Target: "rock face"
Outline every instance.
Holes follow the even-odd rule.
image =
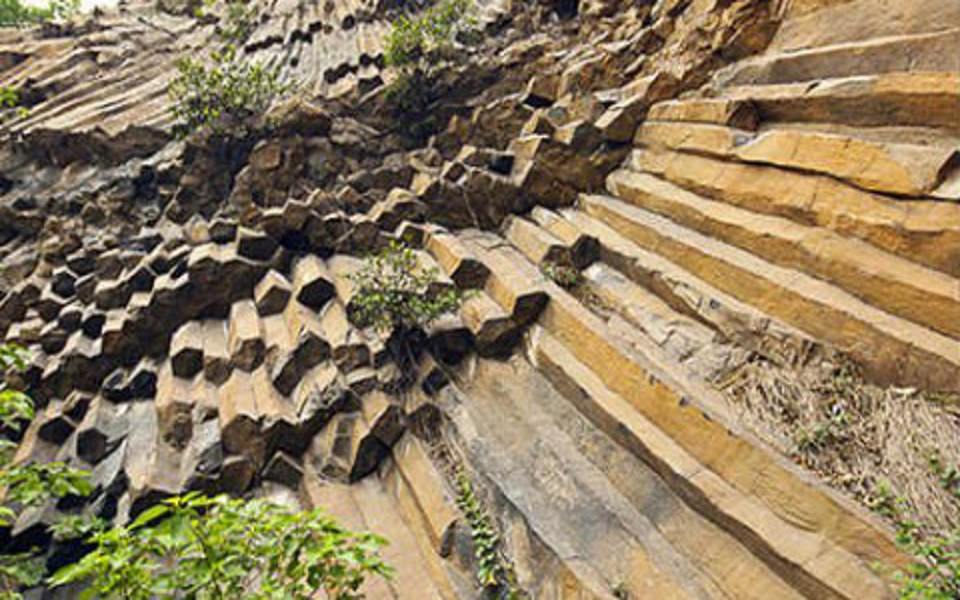
[[[3,534],[12,549],[40,538],[55,552],[45,528],[59,513],[81,510],[123,522],[162,498],[188,490],[268,495],[294,491],[303,506],[325,505],[349,527],[375,530],[393,541],[385,557],[399,569],[395,581],[371,583],[371,598],[476,598],[469,530],[455,505],[451,468],[469,470],[497,523],[521,587],[540,598],[737,598],[893,598],[894,591],[872,565],[905,565],[886,525],[782,455],[783,441],[744,416],[723,383],[746,362],[762,360],[787,374],[820,351],[841,353],[872,384],[950,395],[960,392],[960,96],[960,11],[956,0],[598,0],[575,2],[477,2],[484,37],[450,77],[451,98],[439,100],[440,132],[418,146],[383,115],[385,33],[400,3],[338,0],[266,6],[242,52],[251,60],[270,61],[306,87],[301,96],[270,108],[272,128],[174,140],[166,90],[177,57],[203,51],[216,25],[179,8],[136,3],[64,26],[0,32],[0,85],[19,88],[31,111],[5,124],[0,147],[0,334],[30,350],[31,364],[15,381],[43,405],[20,445],[18,460],[63,460],[90,470],[96,490],[83,507],[52,506]],[[352,273],[362,256],[397,240],[414,246],[423,265],[437,267],[443,285],[472,290],[461,310],[423,331],[425,354],[415,367],[395,364],[389,340],[351,324]],[[944,421],[938,439],[960,439],[956,421]],[[577,274],[572,284],[556,276],[561,267]]]

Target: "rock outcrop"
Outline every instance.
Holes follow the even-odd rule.
[[[893,598],[893,587],[874,566],[907,564],[886,525],[860,505],[867,483],[836,480],[827,466],[799,460],[786,433],[804,419],[799,408],[772,416],[743,400],[742,373],[759,368],[783,394],[836,400],[803,375],[850,364],[867,385],[921,398],[929,443],[954,463],[960,460],[960,424],[940,407],[960,393],[960,15],[956,0],[684,0],[478,3],[484,35],[446,82],[452,92],[436,102],[440,131],[422,143],[405,135],[384,111],[384,36],[401,3],[337,0],[324,3],[266,3],[242,53],[304,83],[304,93],[270,109],[270,126],[235,134],[173,138],[167,91],[177,57],[200,52],[215,34],[216,22],[173,7],[134,3],[65,25],[0,32],[0,85],[18,88],[30,114],[6,123],[0,150],[0,334],[30,350],[30,367],[15,382],[42,404],[18,451],[18,460],[59,460],[90,470],[96,490],[90,498],[26,514],[1,540],[10,550],[45,544],[53,566],[61,557],[46,528],[59,514],[82,511],[122,522],[163,498],[188,490],[294,497],[304,506],[325,505],[349,527],[374,530],[392,541],[385,558],[399,569],[395,581],[372,583],[370,598],[476,598],[470,532],[455,506],[454,467],[471,472],[496,520],[521,587],[537,598]],[[394,241],[414,246],[422,266],[438,268],[443,285],[472,290],[461,309],[425,330],[412,389],[383,337],[351,323],[352,274],[363,256]],[[888,445],[868,462],[883,476],[904,447]],[[956,524],[960,514],[937,504],[938,525]],[[550,274],[560,267],[577,273],[571,286]]]

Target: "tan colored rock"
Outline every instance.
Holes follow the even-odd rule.
[[[572,264],[572,258],[568,249],[561,240],[522,217],[510,217],[504,225],[504,235],[511,243],[527,256],[530,261],[537,265],[552,263],[568,265]]]
[[[906,204],[854,188],[829,178],[789,171],[774,167],[724,162],[701,156],[669,152],[644,152],[634,152],[630,164],[639,169],[648,171],[706,196],[722,198],[726,202],[756,212],[783,216],[803,222],[814,223],[843,235],[861,239],[882,249],[955,276],[960,274],[960,212],[951,203],[920,201]]]
[[[176,377],[190,379],[204,368],[204,344],[203,325],[197,321],[190,321],[177,330],[171,341],[170,352],[170,360],[172,372]]]
[[[650,109],[647,116],[649,121],[688,122],[721,125],[744,130],[755,130],[759,122],[759,115],[755,106],[748,100],[706,99],[674,100],[654,104]]]
[[[611,192],[633,204],[664,215],[674,221],[747,250],[774,263],[796,268],[833,282],[873,305],[960,340],[960,305],[957,301],[960,282],[954,278],[887,253],[857,240],[851,240],[824,229],[802,225],[786,219],[757,214],[704,198],[649,175],[621,169],[607,180]]]
[[[826,340],[849,352],[862,362],[870,378],[882,384],[894,381],[911,381],[916,385],[938,389],[960,389],[960,357],[955,356],[956,341],[878,310],[826,283],[795,271],[780,268],[758,258],[674,224],[667,220],[609,198],[591,196],[586,199],[587,212],[604,221],[639,246],[657,253],[731,295],[787,322],[817,339]],[[868,346],[863,343],[868,338],[872,340]]]
[[[370,364],[371,359],[370,350],[365,340],[359,331],[349,322],[345,308],[340,302],[329,302],[321,315],[320,323],[326,339],[330,344],[333,359],[342,372],[347,373]]]
[[[600,245],[596,237],[586,233],[558,214],[548,209],[537,206],[531,213],[531,218],[541,227],[557,238],[569,249],[573,263],[578,269],[583,269],[599,259]]]
[[[731,90],[726,94],[734,100],[747,100],[754,103],[766,120],[792,122],[834,123],[853,126],[906,126],[933,127],[955,132],[960,129],[955,116],[956,106],[960,99],[960,73],[934,73],[914,71],[885,73],[822,80],[813,88],[807,83],[786,83],[775,85],[741,86]]]
[[[537,107],[551,104],[557,99],[560,82],[559,76],[555,74],[537,74],[532,77],[528,83],[525,90],[525,102],[529,105]]]
[[[461,243],[455,235],[446,231],[437,229],[428,231],[426,248],[446,275],[461,289],[475,289],[482,288],[489,274],[487,267],[480,263],[465,245]]]
[[[896,195],[923,196],[931,193],[941,182],[948,168],[960,162],[960,154],[955,147],[937,146],[921,146],[891,143],[883,144],[851,137],[796,131],[772,131],[764,133],[751,142],[737,147],[736,156],[744,161],[765,163],[821,173],[848,181],[864,189]]]
[[[244,300],[234,304],[231,308],[228,330],[228,349],[230,353],[232,366],[243,371],[250,372],[259,366],[264,359],[265,347],[260,326],[260,320],[257,314],[256,305],[250,300]]]
[[[640,80],[630,85],[629,96],[619,101],[605,111],[594,124],[601,132],[606,140],[623,143],[628,142],[632,139],[640,122],[646,115],[648,109],[655,103],[673,94],[678,82],[669,74],[661,72]]]
[[[254,465],[261,465],[265,457],[266,445],[261,429],[261,417],[253,385],[254,378],[252,374],[239,369],[234,369],[226,383],[219,389],[219,411],[218,416],[225,453],[241,455],[252,461]]]
[[[232,366],[228,349],[226,322],[211,319],[203,321],[203,370],[205,379],[215,385],[223,384],[229,376]]]
[[[473,336],[477,351],[482,356],[494,356],[501,357],[509,354],[522,335],[522,331],[505,311],[485,293],[477,292],[466,299],[461,308],[460,313],[463,323],[470,331]]]
[[[286,306],[292,292],[290,282],[282,275],[275,270],[269,270],[256,286],[254,296],[258,314],[264,317],[282,312]]]
[[[193,411],[197,398],[194,394],[193,385],[190,380],[184,379],[173,372],[172,361],[160,369],[158,377],[155,405],[157,414],[157,423],[159,434],[165,443],[182,450],[186,447],[192,437],[193,423]]]
[[[319,310],[335,293],[329,273],[323,261],[318,256],[306,255],[298,258],[293,266],[292,279],[296,301],[314,310]]]
[[[548,300],[540,284],[535,283],[541,276],[534,270],[531,274],[531,268],[525,258],[515,250],[503,248],[496,238],[474,234],[467,236],[461,234],[461,239],[490,270],[491,274],[485,287],[485,292],[521,326],[527,324],[537,317]]]

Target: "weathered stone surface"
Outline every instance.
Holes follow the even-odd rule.
[[[278,452],[272,458],[264,469],[262,476],[264,480],[276,482],[295,490],[299,487],[300,481],[303,475],[301,466],[296,460],[284,453]]]
[[[470,331],[473,336],[477,351],[482,356],[505,356],[509,354],[522,335],[522,327],[517,326],[511,317],[485,293],[480,292],[466,299],[461,309],[460,314],[464,324]]]
[[[658,101],[673,95],[676,89],[677,82],[669,73],[658,73],[632,83],[624,93],[624,98],[606,110],[594,124],[601,131],[605,139],[614,142],[627,142],[631,140],[640,121],[644,118],[649,107]]]
[[[309,254],[298,258],[293,267],[292,279],[296,300],[302,304],[318,312],[336,293],[328,271],[321,258]]]
[[[292,291],[290,282],[275,270],[269,270],[257,285],[254,292],[254,298],[259,316],[264,317],[282,312],[290,299]]]
[[[504,234],[507,239],[530,259],[534,264],[541,265],[548,263],[568,265],[572,264],[572,257],[567,247],[556,237],[527,220],[520,217],[514,217],[507,220],[505,224]]]
[[[191,321],[182,326],[173,336],[170,347],[170,358],[173,375],[181,378],[190,379],[204,368],[204,346],[203,327],[201,323],[196,321]]]
[[[957,281],[941,273],[916,265],[863,243],[845,238],[821,229],[803,226],[782,218],[763,216],[707,200],[654,177],[628,171],[618,171],[607,180],[611,191],[628,201],[668,216],[681,224],[690,224],[694,229],[744,248],[775,263],[800,268],[841,285],[874,305],[951,336],[960,338],[960,329],[954,326],[960,319],[960,306],[956,301]]]
[[[648,121],[671,121],[722,125],[745,130],[755,130],[759,121],[759,116],[756,106],[747,100],[715,99],[692,99],[690,100],[673,100],[654,104],[650,109],[647,116]]]
[[[130,425],[127,417],[128,405],[116,407],[104,401],[99,396],[92,401],[90,408],[82,422],[78,425],[76,441],[77,453],[80,459],[91,465],[98,463],[121,443],[126,436]]]
[[[486,293],[506,311],[516,323],[523,325],[535,319],[546,304],[547,298],[540,285],[531,282],[540,276],[529,277],[530,273],[524,266],[530,264],[523,260],[518,261],[517,257],[523,258],[517,251],[502,248],[495,238],[482,237],[474,235],[469,237],[461,236],[461,240],[467,244],[489,268],[491,273],[485,288]]]
[[[550,233],[563,243],[569,250],[571,259],[576,268],[583,269],[600,258],[600,244],[597,238],[584,232],[556,213],[542,207],[535,207],[530,216],[539,226]]]
[[[231,364],[233,368],[249,372],[258,367],[264,360],[265,346],[261,333],[260,322],[254,302],[250,300],[245,300],[234,304],[231,308],[228,338],[228,348],[231,358]]]
[[[464,245],[453,234],[440,230],[431,230],[427,237],[426,248],[434,258],[443,270],[458,287],[464,289],[478,289],[483,287],[489,275],[489,269],[477,260]]]
[[[815,223],[845,236],[861,239],[880,248],[955,276],[960,274],[956,257],[959,239],[960,217],[955,206],[939,202],[918,202],[908,207],[884,197],[862,191],[828,178],[796,173],[773,167],[723,162],[706,157],[682,153],[634,152],[631,158],[631,164],[707,196],[722,196],[726,202],[755,212],[782,216],[803,222]]]
[[[123,522],[171,494],[192,490],[277,499],[299,509],[324,505],[351,530],[381,532],[393,542],[384,557],[399,570],[392,582],[371,581],[362,591],[372,598],[474,598],[475,550],[452,498],[457,474],[468,473],[524,591],[532,597],[606,598],[614,588],[636,598],[892,598],[870,565],[905,565],[884,527],[784,459],[802,411],[763,412],[730,388],[730,370],[759,369],[794,397],[837,400],[804,375],[837,368],[823,345],[848,350],[841,363],[916,403],[922,393],[959,390],[956,345],[960,162],[957,157],[956,1],[700,0],[480,3],[477,14],[482,33],[467,54],[438,71],[427,118],[407,123],[385,100],[396,70],[384,64],[384,38],[396,4],[331,1],[321,7],[273,6],[255,19],[242,56],[277,67],[304,91],[271,102],[268,114],[174,141],[167,85],[175,60],[213,43],[222,6],[196,21],[185,6],[128,6],[61,24],[12,30],[0,35],[0,79],[23,98],[30,115],[0,115],[9,134],[0,141],[0,335],[29,347],[30,365],[6,381],[33,394],[41,408],[23,436],[16,460],[60,460],[92,469],[95,494],[31,510],[14,526],[13,546],[44,545],[49,566],[66,556],[46,529],[57,513],[81,509]],[[400,336],[361,330],[350,322],[360,259],[397,239],[415,247],[420,268],[440,270],[431,292],[468,289],[461,309],[409,334],[410,361],[398,353]],[[550,262],[581,270],[576,284],[561,288],[541,271]],[[925,435],[951,453],[956,424],[946,418]],[[882,477],[899,442],[891,436],[872,459]],[[842,489],[848,480],[813,460],[815,472]],[[899,417],[897,403],[884,403],[881,417]],[[830,459],[856,466],[855,451]]]
[[[202,321],[202,339],[203,369],[204,377],[213,384],[219,385],[226,381],[232,368],[231,355],[228,349],[227,326],[223,321],[212,319]]]
[[[248,459],[255,465],[262,465],[266,452],[266,443],[261,433],[260,422],[261,414],[258,409],[256,396],[253,389],[253,375],[235,368],[228,380],[219,390],[219,418],[223,448],[226,453],[241,455]]]

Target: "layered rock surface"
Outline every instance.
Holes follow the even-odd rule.
[[[166,89],[176,57],[200,51],[212,36],[215,24],[137,4],[68,26],[0,33],[0,84],[20,88],[31,113],[7,125],[0,156],[0,333],[31,350],[31,365],[18,382],[45,406],[20,444],[19,460],[62,460],[91,470],[96,491],[82,510],[122,521],[166,496],[189,490],[267,495],[306,506],[325,505],[349,526],[387,535],[397,580],[371,584],[371,598],[475,598],[469,531],[455,506],[450,470],[461,465],[473,475],[496,519],[521,586],[536,598],[610,598],[623,589],[633,598],[886,598],[894,593],[873,566],[906,564],[883,522],[785,457],[783,440],[743,414],[728,384],[744,365],[758,362],[784,378],[839,352],[875,384],[950,397],[960,391],[960,66],[957,62],[960,10],[953,0],[613,1],[480,4],[486,39],[451,78],[452,97],[436,106],[445,127],[420,148],[381,113],[384,36],[394,5],[340,1],[267,5],[243,52],[306,83],[307,96],[273,107],[275,127],[239,138],[173,140]],[[412,392],[395,393],[403,379],[385,338],[357,328],[348,319],[359,258],[398,239],[415,246],[422,266],[440,269],[441,285],[473,290],[461,311],[430,326]],[[4,540],[10,549],[50,542],[45,526],[73,505],[26,514]],[[934,411],[936,440],[947,459],[960,460],[956,421]],[[561,266],[579,273],[575,290],[561,288],[549,275]]]

